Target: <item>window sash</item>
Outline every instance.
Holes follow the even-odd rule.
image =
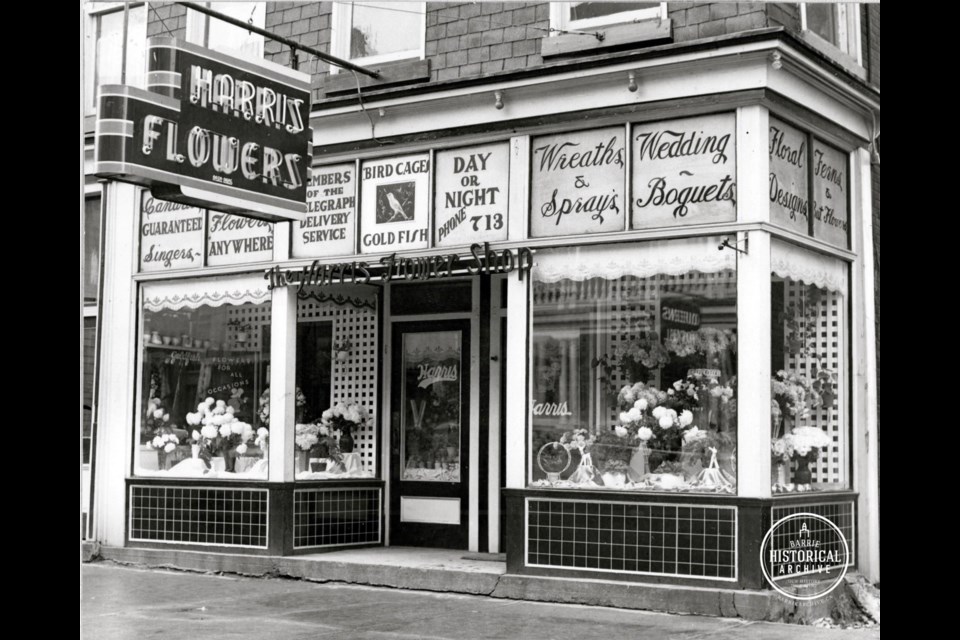
[[[663,2],[659,3],[659,7],[630,11],[619,12],[606,16],[577,20],[570,20],[571,10],[570,3],[564,2],[551,2],[551,27],[558,29],[580,29],[629,23],[634,21],[658,19],[662,20],[667,18],[667,3]],[[554,31],[551,35],[562,35]]]
[[[361,65],[367,65],[409,59],[423,59],[425,54],[426,6],[425,2],[418,3],[420,16],[418,43],[416,47],[400,51],[356,58],[351,57],[350,53],[351,45],[350,35],[353,17],[353,3],[343,2],[334,2],[331,20],[333,27],[331,34],[331,50],[336,56]],[[331,74],[341,73],[341,69],[331,65],[330,70]]]

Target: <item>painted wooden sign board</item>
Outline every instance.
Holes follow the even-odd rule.
[[[311,258],[349,255],[355,252],[356,222],[356,176],[355,165],[350,164],[314,168],[307,189],[307,212],[304,220],[292,224],[292,234],[291,253],[293,258]]]
[[[145,272],[154,272],[190,268],[198,268],[203,266],[206,216],[205,210],[187,205],[156,199],[149,192],[143,191],[141,199],[140,241],[140,271]]]
[[[436,152],[436,168],[434,218],[435,247],[467,246],[479,242],[491,242],[507,240],[507,214],[509,175],[509,143],[500,143]]]
[[[816,139],[813,146],[814,190],[814,236],[838,247],[848,249],[849,218],[848,203],[848,155]]]
[[[530,237],[550,237],[621,231],[625,229],[625,130],[623,126],[533,138],[531,146],[531,176]]]
[[[770,212],[771,222],[804,235],[809,235],[808,219],[809,211],[808,155],[806,134],[799,130],[771,116],[769,127],[769,160],[770,164],[769,185]]]
[[[694,224],[736,221],[736,118],[734,112],[637,125],[632,128],[632,229],[685,226]]]
[[[429,244],[428,208],[430,199],[430,156],[426,154],[411,155],[363,162],[361,166],[361,192],[360,253],[380,253],[427,248]]]
[[[208,217],[207,262],[208,266],[217,266],[268,261],[273,260],[274,224],[248,217],[233,215],[210,210]]]

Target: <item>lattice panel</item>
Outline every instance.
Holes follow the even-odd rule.
[[[601,338],[601,353],[607,353],[612,359],[615,355],[618,347],[627,345],[630,341],[639,337],[639,331],[656,331],[659,314],[659,291],[657,278],[639,278],[631,276],[607,282],[608,294],[602,301],[601,331],[605,334]],[[603,429],[618,422],[620,411],[615,401],[604,403],[606,410],[602,420],[598,420],[599,428]],[[611,375],[614,388],[619,389],[628,384],[634,384],[642,380],[627,380],[619,368],[615,366]],[[634,325],[629,333],[623,334],[624,321],[629,323],[631,317],[643,319],[638,325]],[[659,388],[660,371],[652,371],[650,375]],[[600,398],[601,403],[609,399]]]
[[[263,327],[271,325],[271,303],[264,303],[257,305],[250,303],[237,306],[227,305],[228,323],[226,330],[227,349],[257,352],[260,353],[263,339]],[[244,325],[250,325],[250,329],[246,331],[246,340],[242,342],[238,340],[239,328],[234,322]]]
[[[526,566],[552,567],[577,570],[691,577],[709,579],[731,580],[737,577],[737,512],[736,507],[542,499],[528,498],[527,503],[527,537]]]
[[[378,328],[377,311],[368,307],[358,308],[348,304],[342,306],[329,302],[321,303],[314,300],[299,300],[298,305],[298,322],[312,319],[333,320],[333,340],[335,344],[348,340],[353,346],[346,361],[333,360],[331,402],[360,403],[368,409],[371,419],[367,427],[354,433],[355,446],[354,451],[360,453],[365,470],[376,473],[376,456],[377,450],[376,429]]]
[[[843,299],[837,292],[820,289],[820,300],[817,304],[814,351],[817,357],[803,351],[796,354],[786,353],[785,358],[785,370],[813,380],[818,372],[818,364],[834,373],[836,381],[836,394],[831,404],[811,409],[808,418],[796,420],[796,426],[815,426],[825,431],[833,442],[816,462],[809,465],[814,483],[829,483],[846,484],[848,473],[846,462],[848,449],[847,432],[841,409],[845,401],[843,371],[841,364],[843,344],[844,310]],[[784,289],[784,308],[789,309],[792,303],[802,310],[811,303],[806,292],[808,288],[804,283],[786,279]],[[792,463],[795,471],[797,463]],[[801,325],[801,330],[807,329]]]

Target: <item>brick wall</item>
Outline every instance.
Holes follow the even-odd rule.
[[[781,26],[791,31],[795,32],[799,31],[801,27],[800,8],[799,3],[771,3],[765,6],[770,27]]]

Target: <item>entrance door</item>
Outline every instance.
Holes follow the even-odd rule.
[[[468,534],[470,351],[470,323],[467,319],[446,321],[397,323],[393,324],[391,458],[391,544],[466,549],[468,545]]]

